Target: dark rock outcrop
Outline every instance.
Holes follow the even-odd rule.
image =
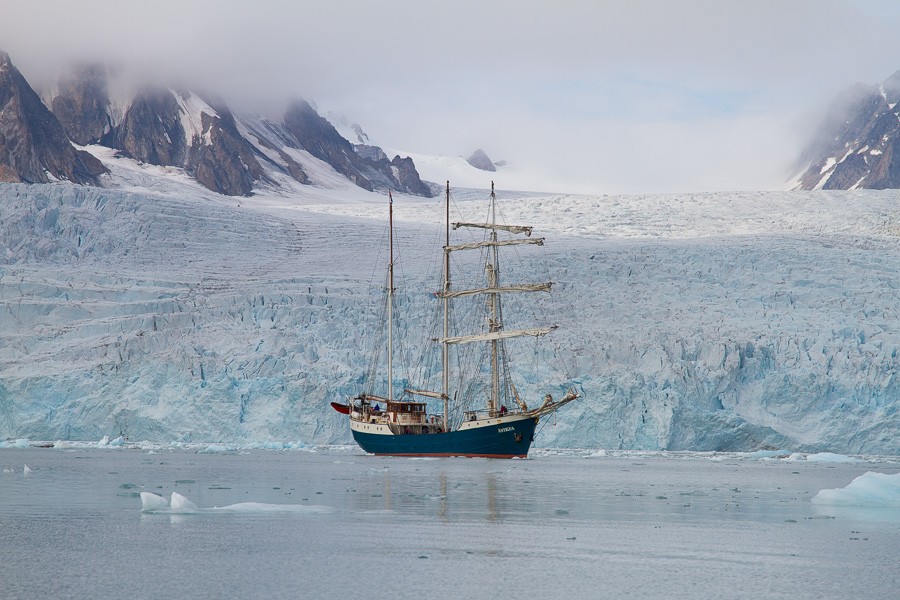
[[[294,138],[300,147],[319,159],[327,163],[358,186],[370,191],[379,190],[392,190],[418,195],[431,196],[431,189],[422,183],[411,160],[396,157],[393,162],[388,160],[383,151],[378,152],[367,146],[360,155],[355,147],[339,133],[329,121],[318,114],[308,102],[302,100],[290,104],[284,118],[284,127]]]
[[[276,155],[277,159],[268,156],[260,150],[260,158],[271,167],[287,173],[295,180],[303,184],[311,183],[309,178],[302,166],[286,152],[285,148],[298,148],[298,143],[284,127],[262,118],[256,116],[252,119],[241,121],[255,140],[256,147],[267,150]]]
[[[363,144],[356,144],[353,146],[355,151],[360,157],[373,161],[388,160],[387,154],[380,148],[381,147]]]
[[[110,104],[106,71],[103,65],[95,63],[76,65],[69,73],[60,79],[58,93],[52,100],[52,111],[64,128],[69,138],[78,145],[84,145],[96,143],[113,128],[109,113]]]
[[[252,192],[254,180],[269,180],[257,159],[252,146],[239,132],[232,114],[222,101],[208,102],[216,111],[217,115],[211,115],[205,112],[201,113],[201,133],[193,137],[187,164],[188,171],[193,174],[197,181],[209,189],[227,195],[236,196],[240,195],[245,196]]]
[[[326,162],[357,185],[371,192],[374,188],[372,181],[362,172],[366,169],[361,163],[362,159],[356,154],[351,143],[340,135],[331,123],[317,113],[308,102],[301,100],[291,104],[284,116],[284,126],[294,137],[302,148],[317,158]]]
[[[125,155],[140,161],[159,166],[183,166],[187,156],[187,148],[186,135],[180,119],[180,108],[174,95],[168,88],[154,87],[145,87],[136,94],[125,114],[122,122],[115,130],[112,147],[119,150]]]
[[[496,172],[496,168],[494,164],[482,149],[478,149],[466,160],[470,165],[481,170],[492,172]]]
[[[875,189],[900,188],[900,76],[899,71],[880,85],[872,86],[858,84],[841,94],[831,106],[815,137],[801,156],[798,189],[850,189],[862,188]]]
[[[113,130],[113,146],[132,158],[155,165],[182,167],[206,188],[225,195],[246,196],[252,192],[254,181],[269,180],[259,162],[253,145],[241,135],[231,112],[222,100],[207,101],[196,98],[199,104],[208,108],[199,112],[200,123],[193,123],[193,131],[186,131],[183,119],[194,96],[191,92],[173,92],[170,88],[143,88],[133,99],[121,124]]]
[[[88,153],[74,148],[68,138],[63,127],[15,67],[6,53],[0,50],[0,178],[4,181],[19,181],[29,183],[48,183],[51,177],[83,184],[99,184],[98,177],[107,171],[98,160]]]
[[[397,178],[403,191],[405,191],[414,195],[429,197],[433,195],[432,190],[421,179],[412,159],[408,157],[402,158],[398,154],[391,162],[392,167],[396,168]]]

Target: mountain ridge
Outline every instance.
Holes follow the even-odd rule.
[[[120,155],[143,163],[181,169],[209,190],[228,196],[251,196],[261,187],[280,187],[285,177],[303,186],[311,183],[302,159],[291,155],[291,150],[306,150],[355,184],[368,191],[393,191],[430,197],[434,188],[422,181],[411,159],[397,155],[390,161],[382,150],[360,152],[304,100],[290,102],[280,123],[256,116],[243,123],[243,115],[233,113],[224,100],[209,94],[161,84],[143,84],[131,90],[111,79],[109,69],[100,63],[78,63],[60,77],[55,87],[42,100],[13,65],[7,54],[3,53],[6,77],[0,80],[0,98],[8,105],[7,97],[26,98],[3,111],[6,135],[0,141],[0,181],[47,182],[49,176],[89,185],[102,185],[99,176],[109,172],[100,161],[79,147],[99,145],[117,150]],[[112,86],[121,98],[112,98]]]

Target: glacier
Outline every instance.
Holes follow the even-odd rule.
[[[535,447],[724,451],[776,450],[900,455],[900,192],[859,190],[848,192],[752,192],[603,196],[500,193],[504,221],[531,225],[548,239],[543,249],[517,251],[520,267],[506,266],[505,277],[554,281],[554,291],[529,310],[539,319],[560,326],[551,337],[522,343],[512,369],[522,395],[532,401],[575,385],[584,397],[541,424]],[[365,376],[386,259],[386,198],[359,190],[308,188],[294,197],[225,198],[206,191],[175,174],[165,182],[136,172],[130,184],[111,190],[62,184],[0,186],[0,439],[87,440],[125,436],[131,440],[228,443],[292,440],[308,444],[346,444],[352,440],[345,420],[327,404],[357,393]],[[410,347],[428,340],[441,238],[442,200],[397,196],[394,203],[404,329]],[[485,191],[454,190],[454,212],[479,216]]]

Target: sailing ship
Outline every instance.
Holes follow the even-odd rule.
[[[393,365],[394,293],[393,202],[389,193],[389,240],[390,252],[387,289],[387,395],[362,392],[345,403],[332,402],[331,406],[340,413],[348,415],[352,436],[362,449],[376,455],[420,456],[455,456],[501,458],[526,457],[540,419],[579,397],[574,388],[557,401],[548,393],[539,404],[529,408],[510,379],[505,340],[524,336],[541,337],[552,332],[556,326],[513,330],[504,328],[500,298],[509,293],[550,291],[552,283],[500,285],[500,248],[522,245],[543,245],[544,239],[532,237],[532,227],[496,223],[497,203],[492,181],[489,207],[490,221],[483,223],[461,222],[450,223],[450,185],[446,184],[446,232],[443,250],[442,289],[435,295],[442,301],[443,335],[435,340],[441,347],[441,391],[405,388],[395,397]],[[450,348],[477,343],[489,343],[490,365],[490,390],[485,396],[484,407],[468,410],[451,409],[451,402],[460,401],[460,393],[450,391]],[[482,295],[486,298],[487,316],[482,332],[451,336],[450,325],[451,304],[457,299]],[[450,254],[480,250],[484,254],[486,281],[483,287],[455,290],[451,286]],[[452,229],[482,229],[486,234],[484,240],[451,245],[450,233]],[[441,401],[442,409],[429,413],[427,400],[417,400],[416,397]],[[509,408],[503,399],[511,399]]]

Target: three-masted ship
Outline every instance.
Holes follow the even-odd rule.
[[[443,335],[435,341],[441,345],[442,378],[440,390],[405,389],[395,397],[393,367],[393,301],[394,287],[393,202],[390,198],[389,219],[390,254],[387,291],[388,371],[386,396],[363,392],[346,403],[331,402],[333,409],[348,415],[353,438],[367,452],[379,455],[424,456],[457,456],[503,458],[526,457],[540,419],[579,397],[573,389],[556,401],[548,394],[530,409],[507,376],[501,391],[501,373],[509,374],[503,340],[524,336],[540,337],[550,333],[556,326],[514,330],[505,329],[502,322],[501,297],[508,293],[550,291],[552,283],[501,285],[499,262],[501,247],[522,245],[543,245],[543,238],[532,238],[532,227],[496,223],[496,196],[492,185],[490,199],[490,223],[452,222],[452,229],[473,228],[487,230],[485,240],[452,245],[450,238],[450,189],[448,181],[446,191],[446,233],[443,251],[442,288],[437,294],[443,305]],[[450,390],[450,353],[452,347],[475,343],[490,344],[490,390],[481,409],[451,412],[451,400],[459,397]],[[484,331],[463,335],[451,335],[450,326],[451,303],[457,299],[472,296],[486,296],[488,312]],[[486,285],[478,288],[453,289],[451,285],[450,257],[452,253],[480,250],[485,254]],[[442,401],[442,411],[428,412],[428,402],[415,397]],[[511,406],[501,403],[502,396],[512,399]],[[501,238],[499,232],[510,235]]]

